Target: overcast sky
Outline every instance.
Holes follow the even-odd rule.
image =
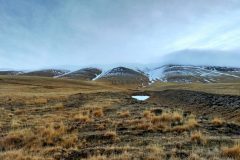
[[[170,53],[188,49],[201,50],[205,50],[204,54],[209,50],[214,50],[214,54],[218,56],[218,51],[221,51],[220,58],[223,53],[232,56],[224,56],[220,63],[232,65],[231,58],[235,61],[240,58],[240,16],[240,0],[0,0],[0,68],[15,68],[26,69],[41,68],[49,66],[74,65],[85,66],[83,65],[125,63],[141,63],[146,64],[166,56]],[[178,62],[179,56],[170,57]],[[206,63],[211,65],[211,61],[204,62],[204,59],[200,64]],[[197,55],[202,55],[198,53],[194,58],[198,60]],[[230,54],[232,52],[237,54]]]

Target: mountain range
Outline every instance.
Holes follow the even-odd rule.
[[[48,77],[68,79],[75,79],[91,81],[99,81],[108,82],[112,84],[136,84],[144,86],[150,83],[158,81],[163,82],[191,83],[197,82],[204,83],[218,83],[231,82],[231,83],[240,81],[240,68],[234,67],[208,66],[181,65],[168,64],[158,67],[150,68],[146,67],[140,69],[136,67],[125,67],[121,66],[112,68],[107,70],[102,70],[104,69],[90,67],[72,71],[59,69],[47,69],[32,71],[31,72],[10,70],[0,71],[0,75],[7,75],[30,76],[35,76]]]

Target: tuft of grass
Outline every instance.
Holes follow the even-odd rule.
[[[148,159],[152,159],[151,158],[155,159],[156,157],[159,158],[160,158],[164,156],[164,151],[162,147],[163,146],[160,146],[156,144],[154,144],[146,146],[146,151],[150,152],[149,153],[149,155]]]
[[[205,144],[206,143],[206,139],[200,131],[196,131],[198,132],[193,132],[191,135],[191,141],[198,144]]]
[[[5,149],[16,149],[24,146],[28,144],[30,143],[28,142],[31,142],[34,138],[35,137],[33,132],[29,129],[21,129],[19,130],[14,130],[10,132],[4,137],[0,140],[0,146]]]
[[[188,127],[187,125],[182,125],[180,126],[176,126],[171,129],[171,131],[174,131],[180,133],[184,132],[190,129]]]
[[[142,122],[144,123],[138,123],[136,126],[137,129],[144,130],[150,130],[152,128],[152,124],[147,122]]]
[[[174,113],[168,112],[164,112],[166,113],[163,113],[159,116],[153,115],[149,118],[152,123],[155,124],[163,123],[167,122],[165,123],[174,122],[179,122],[183,120],[183,118],[182,114],[181,114],[178,112],[172,112]]]
[[[15,119],[12,119],[11,124],[11,128],[15,129],[21,126],[21,121],[17,119],[13,118]]]
[[[220,126],[224,124],[222,123],[224,123],[222,119],[217,117],[214,117],[211,122],[213,125]]]
[[[110,139],[115,140],[117,138],[117,134],[116,131],[106,131],[104,135],[104,137],[106,137]]]
[[[96,108],[93,112],[93,116],[96,117],[102,117],[104,115],[103,110],[102,108]]]
[[[92,120],[88,114],[87,114],[80,113],[76,115],[72,118],[76,121],[79,121],[85,123],[93,121]]]
[[[41,143],[44,145],[53,145],[62,139],[62,135],[64,135],[65,134],[67,129],[63,122],[59,122],[61,123],[51,123],[48,125],[47,125],[43,128],[39,129],[39,132],[38,130],[40,137],[41,135]]]
[[[183,115],[178,112],[173,112],[172,117],[173,121],[182,121],[183,119]]]
[[[166,113],[164,113],[160,116],[159,117],[161,121],[165,122],[169,122],[174,120],[173,117],[172,113],[164,112]]]
[[[146,110],[143,112],[143,116],[147,119],[151,119],[151,118],[153,115],[150,111]]]
[[[186,124],[189,128],[193,128],[199,126],[199,125],[195,117],[191,116],[185,123],[185,126]]]
[[[68,148],[75,147],[78,142],[78,137],[76,133],[74,134],[75,133],[71,134],[67,134],[63,136],[63,140],[62,145],[64,148]]]
[[[0,159],[3,160],[53,160],[53,158],[48,158],[35,155],[33,155],[26,153],[22,150],[9,150],[11,151],[1,152],[0,153]]]
[[[156,124],[161,122],[161,117],[159,116],[152,116],[150,121],[151,121],[152,124]]]
[[[123,111],[118,113],[120,117],[125,118],[130,116],[130,112],[128,111]]]
[[[201,159],[199,155],[195,153],[191,153],[188,158],[188,160],[200,160]]]
[[[222,156],[230,158],[239,159],[240,159],[240,144],[237,144],[232,147],[226,147],[222,148]]]

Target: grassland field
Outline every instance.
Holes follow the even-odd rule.
[[[133,160],[137,159],[148,160],[168,159],[173,160],[183,159],[190,160],[202,160],[206,159],[215,160],[240,160],[240,83],[217,83],[205,84],[199,83],[183,84],[158,82],[146,87],[140,88],[133,85],[111,85],[103,82],[60,79],[38,77],[16,76],[0,76],[0,160],[78,160],[82,159],[97,160]],[[138,101],[132,98],[131,95],[150,95],[149,99],[145,101]]]

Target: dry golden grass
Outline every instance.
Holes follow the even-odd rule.
[[[240,159],[240,144],[237,144],[232,147],[226,147],[222,148],[222,156],[230,158],[238,159],[236,160]]]
[[[151,119],[151,122],[154,124],[161,122],[171,122],[182,121],[183,119],[183,117],[181,113],[174,111],[176,112],[171,113],[173,112],[165,112],[158,116],[157,116],[153,114],[148,115],[148,119]]]
[[[123,118],[129,117],[130,116],[130,112],[128,111],[121,111],[123,112],[118,112],[118,115]]]
[[[35,155],[31,155],[31,154],[24,152],[26,151],[20,150],[12,150],[10,151],[5,152],[1,153],[0,151],[0,159],[3,160],[54,160],[53,158],[49,158]]]
[[[187,119],[186,119],[182,125],[174,126],[171,130],[171,131],[175,131],[180,133],[183,132],[188,131],[194,128],[199,126],[199,125],[195,117],[191,116]]]
[[[65,108],[64,107],[63,103],[58,103],[56,104],[52,106],[51,105],[51,109],[57,110],[61,110]]]
[[[125,152],[121,154],[113,154],[109,157],[104,155],[94,155],[89,157],[89,158],[83,160],[110,160],[108,159],[115,160],[130,160],[134,158],[134,155],[129,154],[131,153]]]
[[[96,108],[95,110],[94,108],[93,115],[95,117],[99,117],[97,118],[104,116],[103,109],[101,108]]]
[[[157,144],[153,144],[146,146],[145,151],[146,152],[148,153],[146,158],[147,160],[151,160],[164,159],[165,153],[165,152],[162,146],[161,146]]]
[[[167,122],[174,121],[173,116],[173,115],[174,114],[170,113],[164,112],[166,113],[162,113],[162,115],[154,117],[157,118],[155,119],[160,121]]]
[[[199,124],[194,116],[190,116],[189,120],[188,118],[187,121],[185,123],[187,127],[192,128],[199,126]]]
[[[164,112],[160,115],[157,116],[153,113],[147,110],[146,109],[143,113],[143,118],[141,121],[137,120],[133,121],[128,121],[128,124],[132,125],[136,125],[137,130],[138,129],[147,130],[155,130],[179,132],[181,133],[182,132],[188,131],[194,128],[199,126],[199,125],[195,117],[196,116],[190,115],[190,116],[185,118],[183,117],[183,113],[178,111],[170,112]],[[134,122],[139,122],[137,123],[132,123]],[[171,126],[173,125],[171,124],[177,124],[175,125]]]
[[[109,158],[107,156],[103,155],[93,155],[95,156],[91,156],[88,158],[84,160],[106,160]]]
[[[13,118],[11,122],[11,128],[15,129],[21,126],[21,121],[19,119]]]
[[[97,130],[105,130],[106,128],[107,127],[103,124],[98,124],[96,127]]]
[[[200,91],[206,92],[209,93],[221,94],[236,95],[240,95],[240,83],[238,80],[238,83],[181,83],[183,84],[177,83],[168,83],[156,82],[153,84],[142,89],[145,91],[145,90],[154,91],[161,91],[169,89],[185,90]]]
[[[35,136],[33,132],[29,129],[22,129],[18,130],[14,130],[9,132],[5,137],[0,140],[0,146],[4,147],[4,149],[8,149],[8,150],[20,148],[21,147],[28,144],[33,139],[34,139]]]
[[[182,113],[176,112],[177,111],[173,112],[172,117],[173,121],[182,121],[183,120],[183,116]]]
[[[92,121],[91,116],[90,118],[89,114],[88,114],[78,113],[80,114],[77,114],[72,118],[76,121],[83,122],[83,123],[87,123]]]
[[[220,126],[224,124],[224,122],[221,118],[215,117],[214,117],[211,122],[213,125]]]
[[[115,140],[117,138],[117,134],[116,131],[106,131],[104,134],[104,136],[107,138],[111,138],[109,139]]]
[[[62,145],[63,147],[68,149],[69,148],[75,147],[78,143],[78,138],[77,133],[70,133],[72,134],[67,134],[62,137],[63,140]]]
[[[195,131],[197,132],[192,132],[191,135],[191,141],[198,144],[205,144],[206,143],[206,139],[202,133],[199,131]]]
[[[67,129],[63,122],[59,122],[61,123],[53,123],[49,124],[44,127],[39,129],[38,134],[42,137],[40,137],[41,139],[41,143],[42,141],[43,145],[52,145],[58,142],[56,141],[63,138],[62,137],[66,132]]]
[[[147,110],[146,110],[143,112],[143,116],[147,119],[151,119],[151,117],[155,114],[151,113],[151,111]]]
[[[188,158],[188,160],[201,160],[201,159],[199,155],[195,153],[191,153]]]
[[[0,84],[0,148],[0,160],[33,160],[74,159],[100,159],[105,160],[109,159],[113,160],[144,159],[148,160],[169,159],[213,159],[213,156],[221,160],[221,156],[226,159],[229,157],[233,159],[239,158],[239,146],[235,146],[221,149],[221,146],[229,146],[234,143],[230,136],[223,133],[224,139],[218,135],[218,130],[214,131],[208,132],[208,127],[219,128],[231,134],[231,130],[223,127],[215,127],[209,124],[219,124],[218,118],[216,123],[210,120],[202,121],[199,115],[195,116],[191,115],[184,115],[182,110],[160,105],[154,102],[138,103],[134,104],[122,95],[126,93],[127,97],[132,92],[120,92],[119,97],[113,93],[122,89],[117,89],[113,91],[111,86],[104,88],[102,84],[97,84],[79,81],[66,81],[43,79],[38,80],[34,78],[30,80],[24,78],[20,78],[20,82],[14,78],[9,80],[12,84]],[[81,92],[76,99],[69,99],[68,95],[70,95]],[[210,144],[210,139],[205,137],[205,134],[214,138]],[[69,101],[74,103],[74,108],[67,105]],[[205,138],[209,142],[205,144]],[[213,145],[217,142],[218,145]]]
[[[162,156],[164,154],[164,150],[163,150],[162,146],[161,146],[157,144],[153,144],[146,146],[146,150],[151,151],[149,152],[156,154],[154,155]]]
[[[136,129],[145,130],[149,130],[153,128],[151,127],[153,127],[151,123],[147,122],[142,122],[144,123],[139,123],[136,125]]]
[[[42,98],[40,97],[36,99],[31,99],[24,102],[28,105],[43,105],[47,104],[47,99],[46,98]]]

